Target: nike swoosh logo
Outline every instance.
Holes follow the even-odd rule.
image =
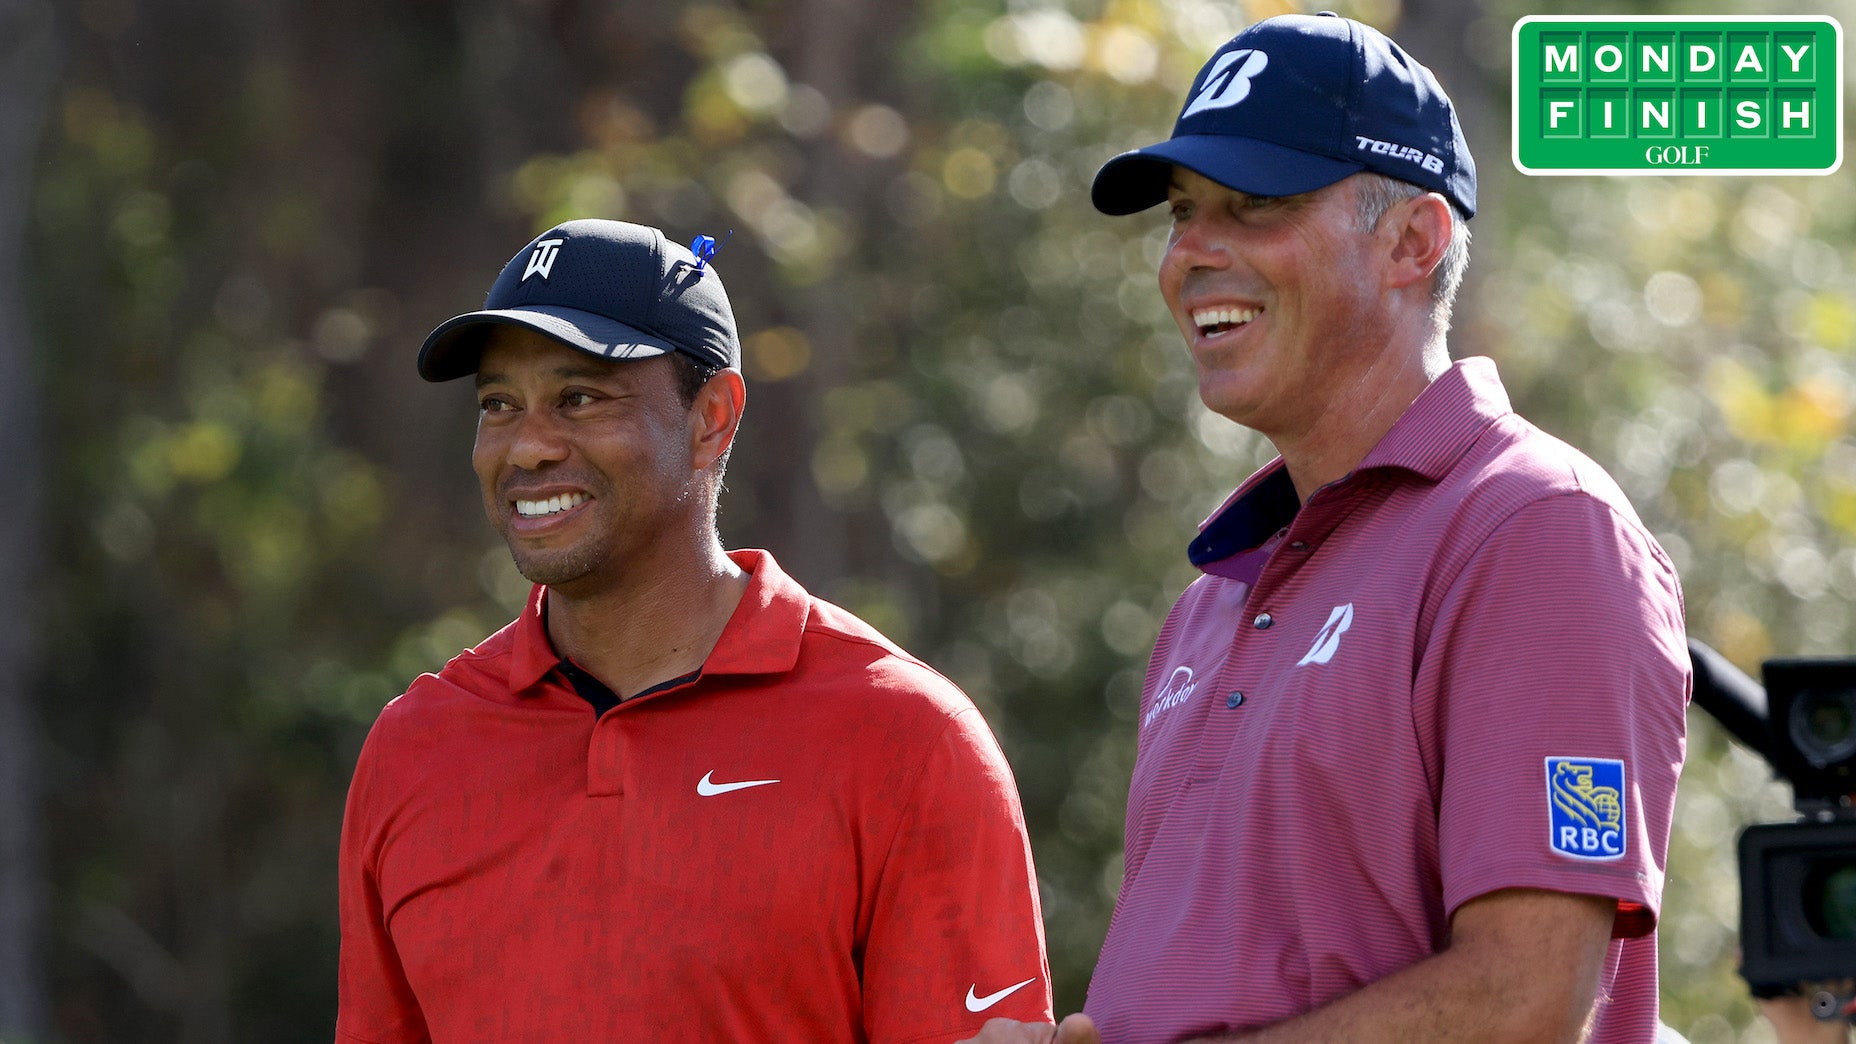
[[[976,996],[974,991],[977,984],[970,986],[965,1001],[967,1010],[972,1013],[978,1013],[984,1011],[1025,986],[1037,981],[1035,977],[982,997]]]
[[[740,790],[778,783],[778,779],[749,780],[736,782],[717,783],[712,780],[712,770],[699,781],[696,788],[699,796],[714,796]]]

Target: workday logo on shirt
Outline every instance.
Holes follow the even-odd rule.
[[[1183,665],[1176,668],[1165,684],[1156,692],[1154,702],[1142,722],[1143,729],[1151,724],[1160,714],[1188,701],[1197,689],[1198,683],[1191,668]]]
[[[1625,855],[1624,813],[1625,787],[1624,761],[1567,757],[1547,757],[1545,761],[1551,849],[1562,855],[1583,860],[1616,860]]]

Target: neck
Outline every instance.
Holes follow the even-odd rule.
[[[713,539],[675,568],[655,568],[647,575],[589,592],[571,584],[548,589],[546,615],[548,635],[555,649],[624,698],[655,685],[699,670],[718,640],[748,584],[748,575],[731,561]]]
[[[1430,337],[1426,336],[1403,348],[1392,347],[1373,356],[1338,393],[1330,396],[1323,411],[1303,431],[1270,434],[1296,488],[1298,498],[1305,503],[1318,488],[1346,476],[1376,446],[1426,387],[1449,367],[1448,353],[1441,337]]]

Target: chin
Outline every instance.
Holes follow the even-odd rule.
[[[525,552],[511,547],[512,556],[519,574],[532,583],[553,587],[568,585],[591,574],[597,565],[592,556],[577,549],[564,549],[559,551],[540,553]]]
[[[1249,426],[1249,419],[1255,415],[1259,404],[1255,395],[1247,394],[1241,389],[1232,387],[1230,381],[1210,382],[1202,380],[1199,389],[1201,402],[1206,408],[1224,418],[1238,424]]]

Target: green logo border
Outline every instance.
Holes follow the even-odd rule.
[[[1839,171],[1843,159],[1845,110],[1842,24],[1829,15],[1612,16],[1606,15],[1528,15],[1516,21],[1511,36],[1510,156],[1516,171],[1532,176],[1825,176]],[[1525,27],[1540,26],[1533,40],[1561,25],[1606,33],[1613,25],[1619,34],[1654,26],[1676,39],[1686,33],[1732,34],[1736,26],[1778,26],[1802,24],[1830,30],[1835,44],[1831,69],[1819,66],[1813,79],[1796,83],[1796,87],[1827,91],[1835,113],[1824,121],[1834,129],[1834,154],[1827,165],[1778,165],[1759,167],[1709,167],[1702,165],[1652,165],[1643,158],[1629,165],[1542,166],[1538,152],[1550,135],[1537,127],[1548,91],[1563,90],[1570,96],[1583,86],[1575,79],[1562,83],[1548,77],[1545,69],[1534,69],[1524,86],[1521,48]],[[1689,86],[1673,75],[1655,82],[1634,80],[1626,70],[1613,84],[1589,73],[1583,89],[1614,91],[1618,95],[1661,90],[1672,95]],[[1653,145],[1718,147],[1725,139],[1720,135],[1686,137],[1679,128],[1655,135]],[[1721,95],[1723,106],[1735,96],[1736,84],[1724,82],[1696,83],[1696,87]],[[1529,127],[1526,140],[1535,166],[1523,161],[1523,123]],[[1565,139],[1598,140],[1602,135],[1590,134],[1555,136]],[[1626,132],[1613,138],[1652,141]],[[1795,85],[1776,83],[1770,89],[1775,91]]]

